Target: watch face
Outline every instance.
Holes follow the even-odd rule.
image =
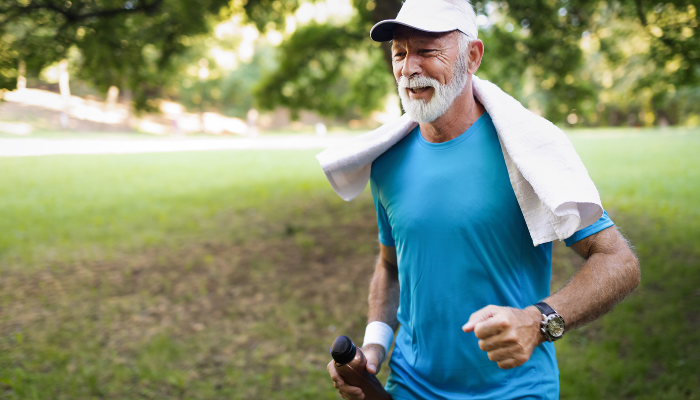
[[[551,319],[547,322],[547,329],[550,334],[554,337],[561,337],[564,332],[564,322],[562,317],[558,316]]]

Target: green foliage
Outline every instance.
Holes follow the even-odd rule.
[[[657,67],[671,73],[667,78],[669,83],[678,87],[700,85],[700,32],[698,12],[700,8],[700,0],[675,0],[662,3],[638,0],[634,2],[636,14],[631,16],[637,22],[641,23],[645,31],[651,38],[649,58],[656,63]],[[626,8],[621,13],[628,14],[631,10]]]
[[[257,98],[263,107],[270,108],[278,105],[288,107],[295,113],[302,109],[316,110],[322,114],[331,116],[350,117],[362,115],[378,108],[390,88],[391,80],[385,69],[385,65],[380,50],[361,32],[352,28],[353,22],[344,27],[329,25],[309,24],[298,29],[289,40],[285,41],[279,48],[279,63],[275,72],[265,76],[255,91]],[[358,48],[355,44],[364,42],[364,49]]]
[[[570,110],[580,108],[580,104],[594,95],[588,82],[576,79],[565,79],[580,68],[582,57],[579,41],[587,15],[587,9],[582,6],[589,3],[542,1],[510,1],[499,9],[490,13],[477,2],[477,13],[495,14],[492,18],[498,20],[497,13],[502,13],[503,17],[498,24],[483,30],[486,51],[484,61],[487,76],[492,78],[496,83],[508,89],[506,83],[513,83],[513,71],[520,71],[520,79],[524,78],[535,83],[546,82],[537,93],[538,103],[544,105],[544,116],[555,121],[563,121]],[[521,93],[520,99],[526,101],[533,90],[528,93]],[[565,6],[570,9],[564,16],[559,10]],[[512,26],[510,35],[504,28],[508,22]],[[494,73],[490,73],[489,68],[490,64],[496,64]]]
[[[572,0],[512,0],[508,2],[478,2],[474,4],[477,14],[490,17],[489,25],[480,27],[480,38],[484,41],[486,51],[479,75],[501,86],[529,107],[539,111],[546,117],[556,122],[564,122],[571,113],[581,122],[592,125],[649,124],[662,117],[673,123],[682,123],[700,111],[700,107],[684,107],[685,114],[678,115],[677,103],[692,104],[687,97],[695,91],[683,89],[698,85],[700,41],[696,40],[698,27],[697,0],[677,1],[664,4],[641,1],[616,2]],[[278,70],[272,73],[257,92],[259,102],[266,107],[281,105],[338,113],[337,109],[323,101],[309,101],[307,91],[297,99],[286,98],[281,92],[284,87],[291,94],[297,93],[300,82],[314,82],[314,93],[336,93],[336,81],[323,74],[341,71],[341,67],[335,64],[320,74],[307,64],[318,57],[313,51],[301,49],[301,40],[308,40],[309,47],[321,46],[319,53],[327,53],[332,44],[322,42],[322,27],[313,27],[294,35],[281,49],[280,59],[295,58],[294,62],[280,62]],[[338,49],[333,52],[339,63],[356,64],[357,59],[347,54],[354,50],[362,50],[370,47],[366,37],[373,23],[396,16],[396,2],[392,0],[366,1],[354,1],[357,13],[350,29],[358,31],[344,40],[345,52]],[[384,51],[385,65],[373,64],[373,75],[388,71],[390,59]],[[262,17],[264,12],[248,17],[263,27],[269,20]],[[583,41],[591,39],[595,46],[590,50],[581,49]],[[328,35],[336,32],[333,27],[328,27]],[[379,86],[369,88],[378,92]],[[268,18],[277,18],[273,12]]]
[[[287,28],[287,18],[301,6],[300,0],[99,0],[78,0],[57,4],[34,0],[3,0],[0,6],[0,88],[14,88],[19,60],[25,60],[29,76],[36,76],[42,68],[74,53],[76,76],[105,92],[110,84],[131,90],[138,108],[148,107],[148,99],[163,96],[178,99],[190,107],[223,109],[225,113],[239,115],[253,103],[248,97],[255,86],[256,102],[263,108],[290,107],[295,115],[302,109],[316,110],[325,115],[346,118],[364,115],[381,106],[381,98],[393,91],[390,73],[390,51],[387,44],[377,45],[367,38],[372,24],[395,16],[402,2],[395,0],[352,0],[355,11],[350,22],[301,25],[277,50],[276,64],[270,51],[237,71],[218,71],[218,77],[184,86],[178,84],[192,78],[179,79],[188,67],[209,56],[201,43],[211,39],[213,25],[232,16],[243,16],[262,32]],[[476,13],[489,21],[480,27],[480,37],[485,43],[486,52],[479,75],[499,85],[529,107],[556,122],[563,122],[573,114],[578,122],[588,125],[652,125],[665,118],[667,122],[693,124],[700,116],[696,87],[700,84],[700,47],[698,18],[699,0],[674,0],[660,3],[648,0],[596,1],[574,0],[513,0],[506,2],[474,2]]]
[[[101,1],[79,0],[70,1],[60,4],[48,3],[37,0],[3,0],[0,12],[0,42],[13,50],[0,52],[3,79],[0,84],[4,88],[13,88],[19,59],[26,61],[28,74],[38,75],[42,68],[65,57],[71,48],[77,48],[82,56],[80,64],[75,66],[81,78],[105,92],[109,86],[114,85],[131,89],[138,109],[145,107],[147,99],[160,95],[162,86],[173,78],[174,69],[171,63],[172,58],[186,49],[182,42],[182,38],[210,31],[210,17],[219,15],[220,10],[229,3],[225,0],[151,0],[151,2],[135,0],[105,0]]]
[[[393,78],[387,72],[389,58],[385,48],[370,40],[368,33],[375,21],[395,17],[401,2],[393,0],[375,2],[371,0],[354,0],[355,14],[351,20],[341,26],[331,22],[321,25],[313,23],[299,27],[278,49],[278,65],[276,69],[266,74],[255,90],[256,102],[264,109],[271,109],[278,106],[288,107],[295,118],[300,110],[314,110],[324,115],[346,119],[366,116],[370,112],[380,108],[386,95],[393,90]],[[245,8],[246,16],[261,29],[280,24],[281,16],[275,11],[262,12],[262,4],[268,0],[247,1]],[[287,1],[277,8],[297,9],[298,2]]]
[[[256,26],[262,33],[269,28],[281,27],[285,25],[286,21],[286,17],[296,11],[299,6],[299,0],[246,0],[243,7],[245,14]]]
[[[251,59],[234,62],[233,68],[225,68],[217,64],[216,58],[212,56],[212,50],[227,52],[231,59],[236,60],[235,56],[237,47],[241,42],[240,35],[233,34],[219,39],[202,35],[188,40],[188,49],[182,54],[175,57],[172,63],[176,70],[174,74],[178,79],[165,86],[165,96],[178,101],[188,109],[200,111],[216,110],[228,116],[245,118],[246,114],[253,106],[253,88],[261,79],[264,72],[275,68],[274,47],[260,40],[256,45]],[[208,71],[208,76],[202,80],[198,75],[203,63]]]

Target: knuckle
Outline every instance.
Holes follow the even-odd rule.
[[[500,308],[497,306],[493,305],[489,305],[484,308],[485,311],[494,312],[498,310]]]
[[[520,342],[519,338],[515,332],[510,332],[503,336],[503,341],[512,345],[519,346],[520,346]]]

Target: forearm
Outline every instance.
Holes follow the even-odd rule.
[[[563,317],[566,331],[576,328],[601,316],[611,309],[637,286],[640,280],[640,272],[637,260],[624,239],[615,228],[608,228],[575,243],[572,248],[587,261],[582,266],[566,285],[556,293],[543,300]],[[461,328],[466,332],[473,332],[479,340],[479,348],[488,353],[489,359],[498,363],[498,367],[506,369],[518,367],[529,360],[535,347],[545,341],[545,336],[541,332],[542,313],[533,305],[522,310],[515,308],[489,305],[471,314],[469,321]]]
[[[389,261],[380,257],[375,268],[375,271],[370,285],[369,296],[369,303],[368,322],[379,321],[386,323],[395,331],[398,327],[397,313],[399,302],[400,288],[397,273],[395,266],[391,265]]]
[[[566,324],[566,329],[570,330],[584,325],[605,314],[637,287],[640,280],[639,266],[636,258],[629,249],[620,236],[621,243],[617,243],[614,247],[590,254],[592,249],[586,249],[584,255],[590,255],[582,266],[566,285],[553,295],[544,300],[563,317]]]

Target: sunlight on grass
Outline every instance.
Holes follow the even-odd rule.
[[[0,212],[5,217],[0,220],[0,261],[4,266],[13,265],[29,268],[37,261],[65,259],[72,256],[97,258],[123,250],[173,244],[182,239],[193,238],[217,226],[226,214],[244,209],[269,211],[269,202],[293,194],[311,196],[310,192],[325,189],[325,179],[312,156],[317,152],[268,151],[215,152],[102,156],[61,156],[0,159],[4,174],[0,192]]]
[[[218,151],[196,153],[0,158],[3,179],[0,188],[0,384],[0,399],[146,398],[237,399],[338,399],[327,377],[328,347],[337,334],[346,334],[360,342],[364,329],[368,283],[377,250],[376,224],[370,195],[366,192],[355,201],[346,204],[332,192],[313,156],[318,151]],[[605,317],[557,342],[563,399],[637,398],[697,398],[700,372],[700,207],[700,158],[700,133],[666,135],[660,131],[624,133],[614,130],[599,133],[573,132],[571,138],[599,189],[605,207],[635,247],[642,265],[642,284],[636,292]],[[569,249],[555,243],[553,289],[564,283],[581,262]]]

